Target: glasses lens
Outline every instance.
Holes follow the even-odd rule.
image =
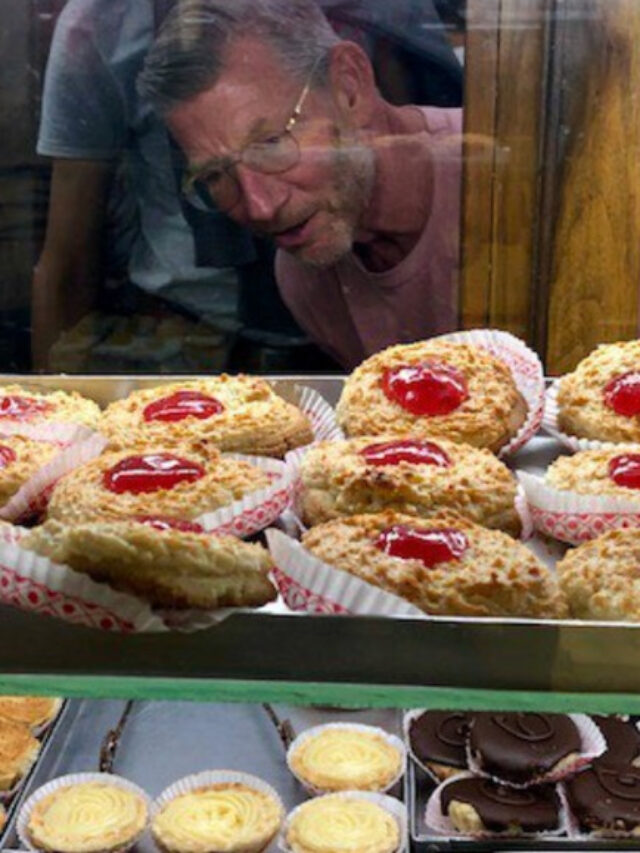
[[[296,165],[300,156],[299,147],[292,133],[286,133],[271,140],[250,145],[243,152],[243,163],[252,170],[268,174],[284,172]]]
[[[233,176],[225,171],[216,176],[216,181],[209,181],[205,179],[197,179],[193,181],[185,194],[187,201],[198,210],[205,211],[219,210],[226,213],[238,202],[240,193],[237,182]]]

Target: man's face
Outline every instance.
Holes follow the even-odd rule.
[[[310,265],[322,267],[334,264],[352,248],[359,221],[369,201],[374,175],[373,152],[357,140],[357,133],[341,119],[330,90],[318,89],[309,92],[293,131],[300,153],[297,163],[283,173],[265,174],[238,162],[232,169],[239,189],[237,201],[227,212],[234,220],[274,239],[277,245]],[[302,89],[301,81],[292,79],[272,50],[253,38],[237,39],[228,51],[223,74],[212,88],[173,109],[166,118],[171,132],[186,154],[191,167],[196,168],[216,158],[232,157],[250,144],[264,142],[283,133]]]

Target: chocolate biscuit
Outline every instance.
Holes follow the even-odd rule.
[[[472,717],[469,713],[428,710],[412,721],[409,727],[409,739],[412,752],[420,762],[442,779],[447,778],[459,769],[467,769],[466,742]]]
[[[640,769],[626,764],[612,764],[608,765],[597,763],[593,766],[581,772],[566,783],[567,800],[582,832],[596,833],[600,835],[617,834],[621,832],[637,834],[640,830]]]
[[[614,715],[607,716],[593,715],[592,718],[600,730],[606,742],[607,747],[605,752],[596,760],[601,763],[611,763],[636,764],[640,758],[640,733],[633,723]]]

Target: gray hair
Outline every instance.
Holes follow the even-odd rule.
[[[137,84],[138,92],[149,100],[157,111],[162,114],[214,85],[223,71],[226,50],[234,39],[246,35],[258,37],[273,48],[288,72],[300,81],[314,70],[314,85],[325,82],[328,75],[330,49],[340,41],[314,0],[179,0],[167,18],[147,56]]]

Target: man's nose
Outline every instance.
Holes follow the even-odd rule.
[[[253,223],[267,223],[271,221],[277,216],[278,212],[288,199],[289,190],[285,182],[277,175],[261,173],[250,169],[241,164],[237,167],[236,176],[242,193],[242,203],[248,219]]]

